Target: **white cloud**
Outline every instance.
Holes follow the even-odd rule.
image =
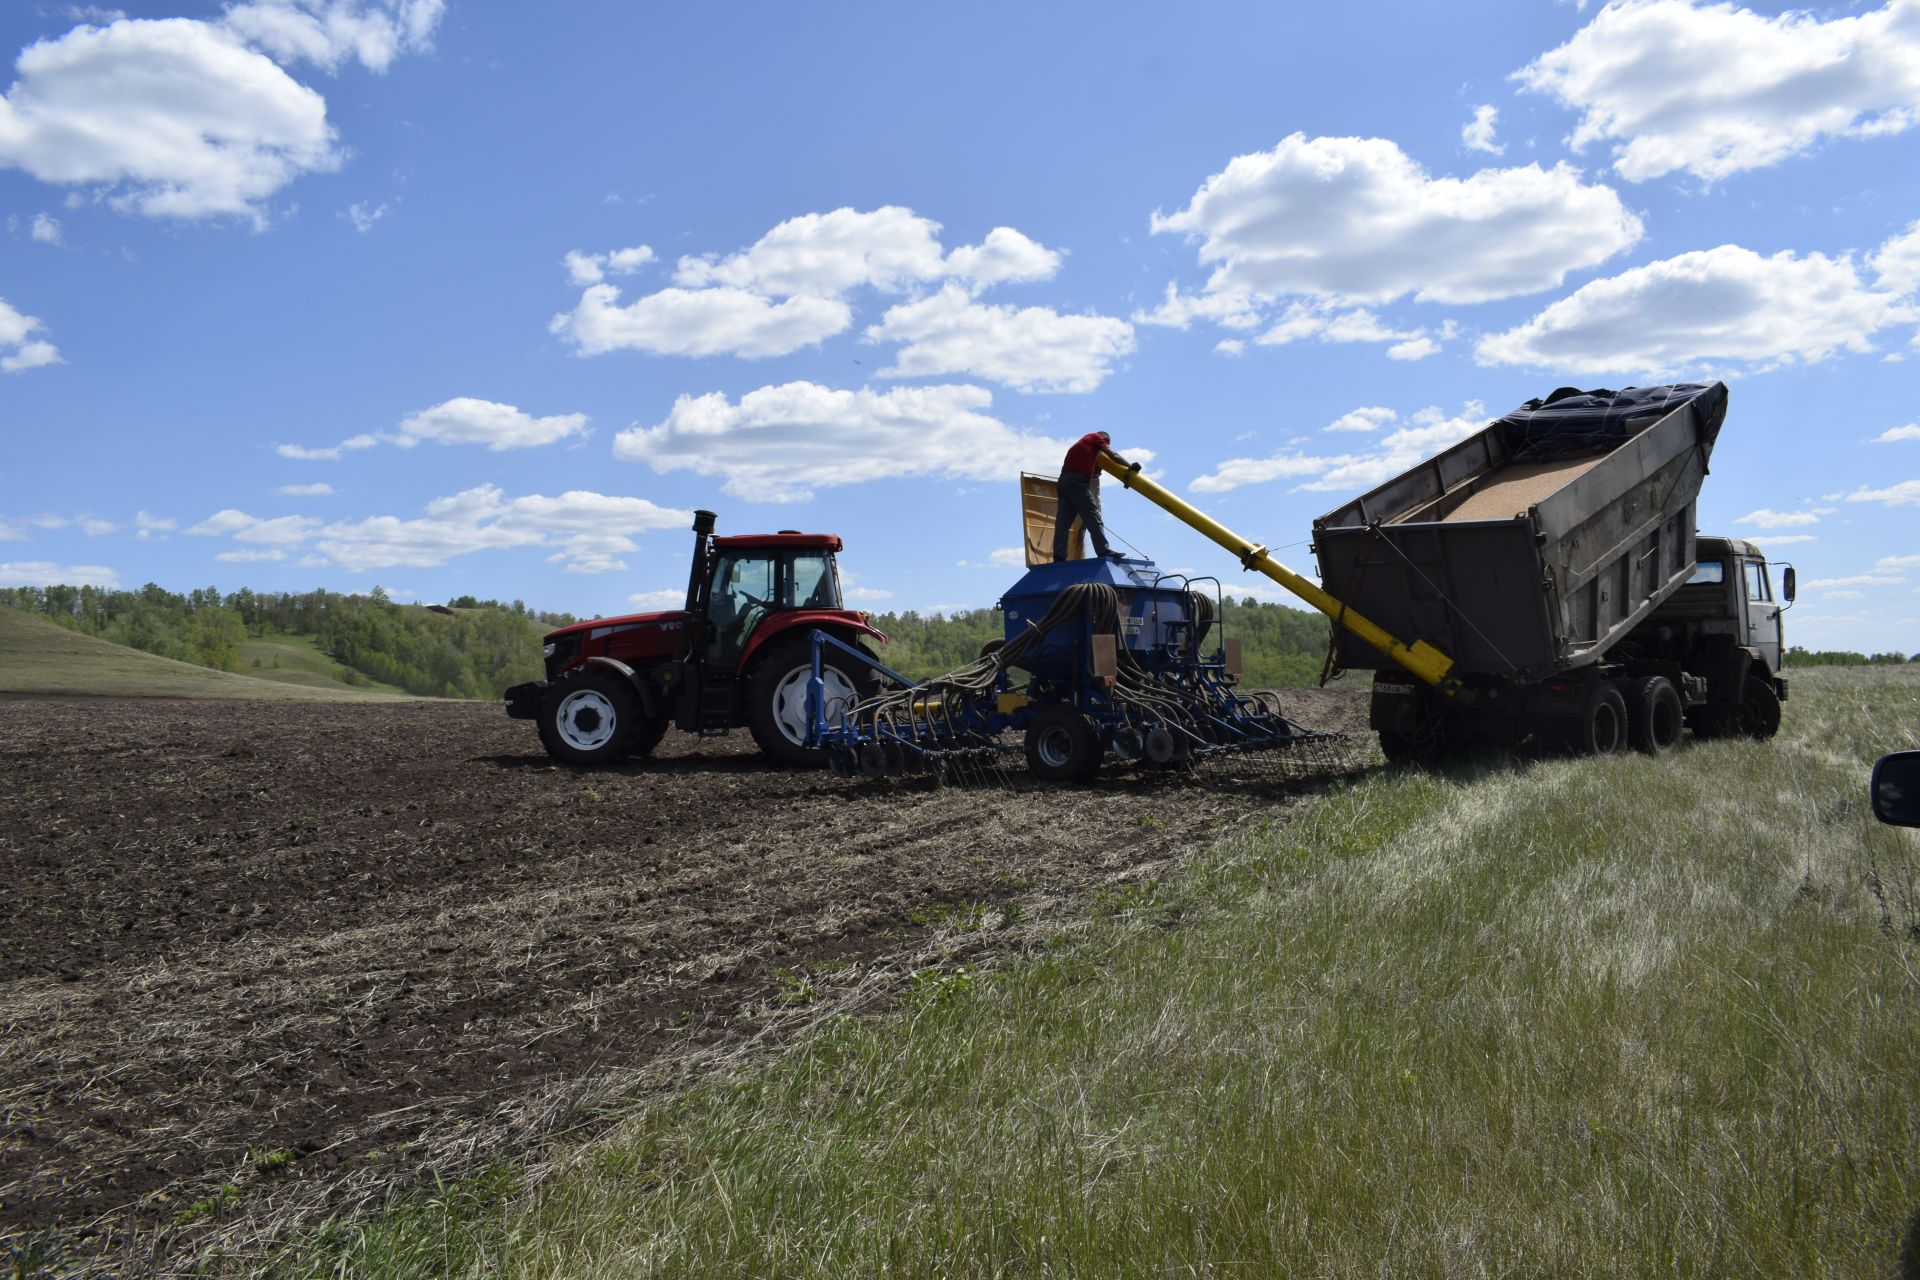
[[[758,294],[731,287],[690,290],[672,287],[640,298],[625,307],[618,304],[619,290],[609,283],[587,287],[574,311],[555,315],[549,330],[572,341],[584,356],[631,348],[656,354],[703,356],[729,353],[749,358],[785,355],[845,330],[852,322],[852,310],[839,299],[797,295],[776,303]]]
[[[598,254],[590,254],[577,250],[568,251],[563,260],[573,284],[584,286],[601,283],[608,275],[626,275],[634,273],[655,260],[655,254],[650,246],[641,245]]]
[[[30,236],[36,242],[57,245],[62,244],[62,229],[58,220],[43,212],[35,215],[31,223]]]
[[[27,540],[29,536],[19,524],[0,517],[0,541],[19,540]]]
[[[1214,350],[1218,353],[1229,356],[1236,357],[1243,355],[1245,350],[1245,342],[1240,339],[1222,339],[1215,344]]]
[[[630,536],[646,530],[687,526],[692,513],[659,506],[644,499],[573,490],[554,497],[537,494],[508,499],[497,486],[485,485],[428,503],[423,518],[404,520],[389,515],[332,523],[295,515],[266,520],[229,508],[186,530],[193,535],[230,537],[244,546],[226,554],[233,559],[266,559],[278,556],[240,554],[257,548],[291,553],[296,547],[311,546],[302,565],[336,564],[354,573],[396,566],[433,567],[455,556],[492,548],[554,546],[569,572],[597,572],[625,567],[616,555],[637,548]]]
[[[1410,416],[1409,424],[1382,437],[1371,452],[1313,456],[1295,449],[1281,451],[1264,458],[1231,458],[1218,465],[1214,471],[1196,478],[1190,486],[1195,492],[1224,492],[1244,486],[1282,479],[1304,480],[1297,488],[1308,491],[1348,491],[1372,487],[1487,426],[1483,403],[1469,400],[1458,416],[1450,417],[1433,405]],[[1371,416],[1381,424],[1399,419],[1393,411],[1377,407],[1356,410],[1327,429],[1356,430],[1339,425],[1358,414]]]
[[[136,536],[138,540],[152,540],[156,533],[163,535],[178,528],[177,521],[171,518],[155,517],[144,511],[138,511],[135,518]]]
[[[291,460],[314,461],[336,461],[342,456],[342,450],[339,446],[311,448],[293,444],[279,444],[275,446],[277,455]]]
[[[1817,535],[1797,534],[1795,535],[1760,535],[1748,537],[1746,541],[1760,547],[1777,547],[1818,541]]]
[[[542,417],[530,416],[514,406],[468,397],[455,398],[402,419],[394,443],[409,447],[425,439],[445,444],[481,444],[493,451],[544,446],[577,434],[585,428],[587,416],[579,413]]]
[[[1194,319],[1206,320],[1228,328],[1244,330],[1257,327],[1261,322],[1260,311],[1254,299],[1248,293],[1232,291],[1209,292],[1196,295],[1179,293],[1175,282],[1168,282],[1162,304],[1151,310],[1137,309],[1131,318],[1134,323],[1188,329]]]
[[[1405,361],[1416,361],[1436,354],[1442,349],[1439,343],[1427,336],[1421,336],[1396,343],[1388,348],[1387,354],[1390,359]]]
[[[628,603],[642,610],[675,610],[684,608],[686,597],[685,588],[664,588],[631,594],[627,599]]]
[[[1825,137],[1864,137],[1902,132],[1920,117],[1920,0],[1895,0],[1869,13],[1823,21],[1811,13],[1791,10],[1770,18],[1730,3],[1700,4],[1686,0],[1624,0],[1607,6],[1569,40],[1516,73],[1516,80],[1581,114],[1569,142],[1575,149],[1610,142],[1614,169],[1630,181],[1645,181],[1683,169],[1708,182],[1800,154]]]
[[[336,492],[330,484],[323,482],[306,484],[289,484],[278,487],[277,492],[282,495],[299,497],[332,496]]]
[[[1734,523],[1754,525],[1766,529],[1802,527],[1816,525],[1822,517],[1834,514],[1834,508],[1817,508],[1793,512],[1778,512],[1762,507],[1739,518]]]
[[[1874,443],[1891,443],[1905,441],[1920,441],[1920,422],[1899,427],[1890,428],[1874,438]]]
[[[365,203],[354,202],[341,216],[352,224],[356,231],[362,234],[369,232],[377,222],[384,218],[390,212],[388,204],[383,203],[371,209]]]
[[[1269,297],[1299,295],[1348,304],[1384,303],[1410,294],[1422,301],[1469,303],[1532,293],[1559,285],[1569,272],[1597,265],[1640,240],[1643,226],[1610,188],[1582,183],[1579,171],[1566,165],[1482,170],[1465,179],[1431,177],[1390,140],[1346,137],[1309,138],[1296,132],[1270,151],[1237,157],[1196,191],[1187,207],[1171,215],[1153,214],[1152,231],[1181,233],[1200,242],[1199,260],[1214,267],[1207,291]]]
[[[1025,391],[1056,392],[1090,392],[1112,371],[1111,363],[1134,350],[1133,327],[1120,319],[1094,315],[1064,315],[1043,307],[996,306],[977,302],[959,285],[950,284],[937,293],[889,308],[881,322],[866,329],[866,341],[905,343],[881,377],[916,377],[949,374],[971,374]]]
[[[1916,220],[1903,232],[1889,237],[1869,259],[1869,266],[1875,271],[1880,289],[1896,293],[1910,294],[1920,290],[1920,220]]]
[[[1514,329],[1482,337],[1475,350],[1480,363],[1543,366],[1575,373],[1617,372],[1653,375],[1692,369],[1704,362],[1747,362],[1764,367],[1795,362],[1817,363],[1840,351],[1869,352],[1875,331],[1919,316],[1911,302],[1863,286],[1851,258],[1783,251],[1768,258],[1733,244],[1637,266],[1616,276],[1590,282]]]
[[[121,526],[114,522],[92,516],[83,516],[76,519],[85,536],[92,537],[105,536],[119,531]]]
[[[852,601],[870,602],[891,599],[895,593],[887,589],[864,587],[847,587],[844,592],[845,599]]]
[[[278,562],[286,559],[287,551],[282,547],[258,549],[237,549],[219,553],[214,556],[214,561],[230,563]]]
[[[1883,573],[1908,569],[1920,569],[1920,554],[1908,554],[1883,557],[1874,566],[1875,570]]]
[[[1920,480],[1907,480],[1882,489],[1862,488],[1847,495],[1847,500],[1854,502],[1874,501],[1893,507],[1909,505],[1920,506]]]
[[[321,96],[220,28],[189,19],[119,20],[104,28],[81,25],[63,36],[29,45],[17,60],[18,78],[0,103],[0,167],[17,167],[46,183],[98,190],[117,208],[154,216],[193,219],[231,214],[264,224],[263,202],[302,173],[332,170],[342,162]]]
[[[1827,592],[1825,596],[1826,600],[1848,600],[1864,598],[1864,593],[1854,590],[1835,590]]]
[[[1013,228],[1002,226],[993,228],[980,245],[958,247],[947,255],[946,270],[977,289],[1002,282],[1026,282],[1050,279],[1058,270],[1062,254],[1041,245]]]
[[[1499,112],[1497,108],[1489,104],[1482,104],[1475,108],[1474,117],[1461,131],[1462,144],[1469,150],[1499,155],[1504,153],[1505,148],[1493,140]]]
[[[1010,546],[992,549],[984,561],[976,562],[963,559],[957,562],[959,568],[1026,568],[1025,551],[1019,547]]]
[[[1322,430],[1332,432],[1372,432],[1398,419],[1397,412],[1389,408],[1374,406],[1367,406],[1354,409],[1335,420]]]
[[[0,297],[0,354],[0,372],[15,373],[63,361],[51,343],[31,336],[44,327],[38,318],[22,314]]]
[[[222,22],[234,34],[283,63],[306,61],[333,72],[351,56],[376,73],[385,71],[399,54],[430,49],[431,37],[444,12],[444,0],[251,0],[229,7]]]
[[[1056,468],[1068,442],[1020,432],[989,415],[992,394],[980,387],[953,385],[890,388],[886,392],[838,390],[799,380],[746,393],[735,404],[723,393],[679,397],[663,423],[622,431],[614,440],[615,457],[645,463],[660,473],[682,469],[724,478],[727,493],[754,501],[791,501],[809,498],[814,489],[890,477],[929,474],[968,479],[1006,479],[1022,471]]]
[[[65,565],[42,561],[0,563],[0,587],[69,585],[114,588],[120,586],[117,572],[109,567],[96,565]]]
[[[728,256],[682,257],[676,270],[675,283],[688,288],[723,286],[773,296],[807,295],[816,298],[834,298],[864,284],[891,291],[944,276],[948,270],[937,235],[940,225],[899,206],[885,206],[867,213],[844,207],[828,213],[807,214],[781,222],[749,248]]]

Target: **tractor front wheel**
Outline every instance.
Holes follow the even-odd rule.
[[[808,747],[807,687],[812,673],[812,644],[805,640],[781,645],[759,664],[749,683],[747,712],[749,729],[762,752],[775,763],[798,767],[824,767],[828,762],[826,750]],[[871,670],[829,651],[822,656],[824,712],[829,724],[836,723],[842,712],[872,694],[875,681]]]
[[[626,679],[610,671],[590,669],[573,674],[551,686],[541,706],[537,721],[541,742],[551,756],[564,762],[581,765],[608,765],[629,752],[652,722],[643,722],[639,696]],[[659,733],[654,733],[647,749],[658,741]]]

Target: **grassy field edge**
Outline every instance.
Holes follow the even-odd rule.
[[[1048,954],[991,974],[928,971],[893,1015],[838,1021],[782,1056],[644,1110],[535,1181],[504,1170],[336,1227],[280,1261],[286,1275],[1016,1275],[1103,1274],[1888,1276],[1920,1192],[1919,841],[1871,822],[1863,786],[1874,755],[1920,744],[1920,677],[1907,671],[1834,669],[1799,676],[1779,741],[1699,744],[1665,760],[1494,762],[1432,775],[1383,770],[1203,856],[1187,876],[1111,898],[1088,928]]]

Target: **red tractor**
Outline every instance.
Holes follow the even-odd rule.
[[[807,687],[812,669],[811,634],[816,628],[869,653],[865,638],[887,642],[863,612],[844,609],[834,555],[843,545],[839,536],[793,532],[716,537],[714,512],[695,512],[696,540],[685,609],[592,620],[549,632],[544,647],[547,679],[511,687],[504,696],[509,717],[536,720],[541,741],[553,758],[588,766],[651,752],[671,725],[696,734],[746,727],[767,756],[781,764],[820,766],[825,752],[807,747]],[[822,670],[828,712],[874,692],[877,678],[870,668],[827,653]]]

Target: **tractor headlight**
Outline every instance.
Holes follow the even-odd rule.
[[[543,645],[543,659],[551,659],[554,655],[558,647],[556,643],[549,642]]]

